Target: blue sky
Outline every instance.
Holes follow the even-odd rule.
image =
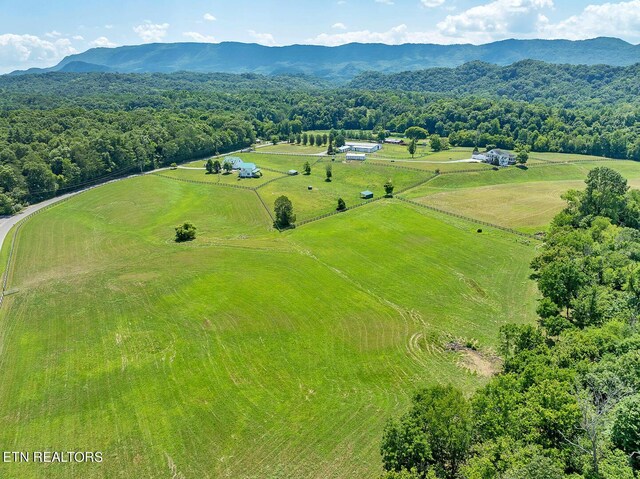
[[[230,1],[122,0],[98,1],[62,0],[47,2],[40,0],[0,0],[0,73],[37,66],[51,66],[67,55],[98,46],[108,47],[153,42],[180,42],[187,41],[210,42],[232,41],[253,42],[267,45],[310,44],[337,45],[352,42],[409,43],[484,43],[507,38],[555,38],[582,39],[600,36],[615,36],[636,44],[640,43],[640,0],[618,2],[567,0],[332,0],[326,1],[294,0]]]

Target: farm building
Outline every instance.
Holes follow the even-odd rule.
[[[377,143],[364,143],[346,142],[345,146],[349,147],[349,151],[365,153],[373,153],[381,149],[383,147]]]
[[[384,141],[384,143],[396,145],[403,145],[405,144],[404,140],[395,138],[386,138]]]
[[[350,151],[351,151],[351,147],[350,147],[346,145],[339,147],[338,150],[340,153],[344,153]]]
[[[514,165],[516,161],[515,155],[507,151],[500,149],[493,149],[485,153],[479,154],[473,154],[471,159],[479,160],[491,164],[498,166],[505,166]]]
[[[254,163],[243,163],[239,169],[239,178],[250,178],[257,177],[261,176],[260,168],[259,170]]]
[[[223,163],[231,163],[233,169],[240,169],[240,168],[244,163],[242,159],[238,157],[233,156],[229,156],[224,158]]]
[[[366,155],[363,153],[352,153],[350,152],[346,154],[346,160],[352,160],[363,161],[366,159]]]
[[[369,191],[370,190],[366,190],[361,192],[361,198],[364,199],[372,199],[373,197],[373,192]]]

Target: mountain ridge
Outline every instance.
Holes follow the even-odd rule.
[[[265,46],[253,43],[225,42],[215,44],[190,42],[170,43],[155,43],[108,48],[104,47],[93,48],[84,52],[67,56],[56,65],[48,68],[12,72],[11,75],[41,73],[80,69],[84,71],[108,71],[122,73],[168,73],[183,71],[207,73],[216,72],[227,73],[296,74],[312,75],[324,78],[349,79],[364,71],[391,73],[437,67],[456,67],[474,60],[499,65],[507,65],[526,59],[545,61],[546,63],[626,66],[640,62],[640,47],[616,38],[599,37],[586,40],[527,40],[509,39],[481,45],[463,44],[446,45],[409,43],[397,45],[374,43],[351,43],[333,47],[314,45]]]

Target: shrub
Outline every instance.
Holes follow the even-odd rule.
[[[196,235],[196,228],[193,224],[189,222],[185,222],[184,224],[179,226],[175,228],[176,233],[175,236],[175,241],[178,242],[190,241],[195,239]]]

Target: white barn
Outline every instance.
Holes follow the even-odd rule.
[[[346,160],[354,160],[363,161],[366,159],[366,155],[363,153],[358,153],[348,152],[346,155]]]
[[[345,142],[345,146],[349,147],[349,151],[359,152],[364,153],[373,153],[381,149],[383,146],[378,143],[365,143]]]

